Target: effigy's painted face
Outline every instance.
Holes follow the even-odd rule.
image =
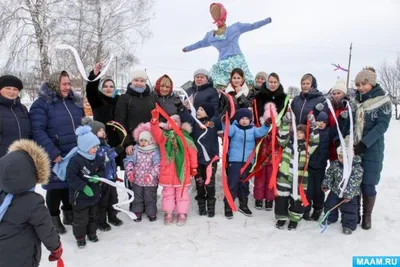
[[[220,19],[221,15],[221,8],[217,5],[212,5],[210,8],[210,12],[212,17],[215,21],[219,19]]]

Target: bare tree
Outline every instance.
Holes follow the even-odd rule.
[[[26,59],[34,59],[38,60],[41,71],[41,79],[47,78],[50,74],[50,57],[49,50],[52,36],[51,34],[56,25],[53,18],[52,8],[63,0],[2,0],[0,6],[0,42],[9,44],[9,57],[7,63],[8,69],[14,64],[25,63]]]
[[[395,66],[390,66],[385,62],[381,67],[379,71],[379,82],[383,89],[387,92],[390,99],[395,108],[395,116],[396,120],[400,120],[400,115],[398,112],[398,107],[400,103],[400,56],[398,56],[396,62]]]
[[[297,87],[293,86],[289,86],[287,89],[287,94],[291,99],[292,97],[292,99],[298,95],[299,95],[300,91],[301,90]]]

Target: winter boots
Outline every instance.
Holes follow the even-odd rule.
[[[310,220],[317,221],[318,221],[321,215],[323,210],[321,209],[314,209],[312,214],[310,218],[312,219]]]
[[[265,203],[265,210],[268,211],[272,211],[273,207],[273,201],[270,201],[266,200]]]
[[[224,211],[225,209],[224,213],[226,218],[228,219],[232,219],[233,217],[233,212],[227,201],[225,201],[225,206]]]
[[[200,216],[204,216],[207,215],[206,204],[206,203],[205,199],[199,199],[198,201],[197,199],[199,210],[199,214]]]
[[[288,229],[289,231],[296,230],[297,226],[298,226],[298,222],[290,221],[289,226],[288,224]]]
[[[372,212],[375,202],[376,198],[376,194],[375,196],[363,196],[363,208],[362,223],[362,227],[364,230],[368,230],[371,229],[371,220]]]
[[[187,219],[187,215],[185,214],[181,213],[177,215],[177,225],[180,226],[186,225],[185,224]]]
[[[288,226],[288,230],[291,231],[296,229],[298,225],[298,222],[290,221]],[[276,228],[281,229],[283,229],[286,222],[286,220],[278,220],[276,223]]]
[[[133,222],[141,222],[142,218],[142,213],[135,213],[135,214],[137,218],[133,220],[135,221]]]
[[[215,198],[211,200],[208,200],[207,203],[207,207],[208,213],[208,217],[211,218],[215,216],[215,208],[216,200]]]
[[[60,216],[52,216],[52,219],[53,225],[55,229],[58,234],[62,234],[66,233],[66,229],[65,227],[61,222]]]
[[[239,211],[245,215],[246,216],[250,217],[252,216],[252,212],[251,211],[248,207],[248,198],[246,197],[243,197],[239,198]]]
[[[276,224],[276,228],[281,229],[283,229],[286,222],[286,220],[278,220]]]
[[[255,200],[255,208],[259,210],[262,210],[263,204],[263,200]]]
[[[171,225],[173,222],[174,217],[172,213],[165,213],[164,216],[164,224],[167,225]]]
[[[342,230],[342,233],[346,235],[351,235],[352,234],[352,230],[348,228],[344,227]]]
[[[66,225],[72,225],[73,223],[73,211],[71,210],[65,210],[61,211],[63,212],[63,224]]]

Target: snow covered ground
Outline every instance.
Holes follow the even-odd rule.
[[[315,222],[302,221],[295,232],[275,229],[274,212],[260,211],[253,209],[253,217],[249,218],[235,212],[233,220],[227,220],[223,215],[222,190],[220,181],[218,187],[217,214],[213,219],[197,216],[197,206],[194,200],[195,192],[192,193],[191,209],[186,226],[180,227],[174,225],[167,227],[163,225],[163,213],[159,211],[159,220],[151,224],[146,218],[139,223],[132,222],[125,214],[118,215],[126,223],[118,228],[114,227],[109,233],[98,232],[100,243],[89,243],[84,250],[77,248],[70,225],[67,229],[68,233],[62,236],[64,251],[63,257],[66,267],[152,266],[291,266],[302,267],[325,266],[352,266],[352,256],[358,255],[373,256],[400,256],[400,235],[397,228],[400,221],[400,172],[397,165],[399,161],[396,155],[400,150],[400,143],[397,138],[400,131],[400,122],[393,120],[386,136],[386,149],[384,167],[380,184],[377,189],[378,193],[373,219],[373,229],[366,231],[359,228],[350,236],[342,235],[340,222],[330,226],[323,235]],[[47,261],[48,252],[43,247],[42,267],[57,266]],[[42,188],[36,189],[44,194]],[[255,204],[251,201],[251,207]]]

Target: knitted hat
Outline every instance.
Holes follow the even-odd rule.
[[[259,78],[260,77],[265,79],[266,81],[268,77],[268,74],[266,72],[260,71],[262,72],[258,72],[255,77],[255,79]]]
[[[83,125],[87,125],[91,127],[92,131],[93,134],[97,136],[98,131],[102,128],[105,130],[106,128],[104,124],[98,121],[96,121],[89,117],[84,117],[82,120],[81,124]]]
[[[346,83],[343,79],[338,79],[335,84],[332,88],[331,92],[336,91],[340,91],[344,93],[346,96],[347,92],[347,88]]]
[[[209,118],[213,117],[215,113],[215,109],[213,105],[207,102],[205,102],[203,103],[202,104],[198,106],[202,108],[203,108]]]
[[[344,138],[344,142],[345,148],[346,146],[347,148],[348,147],[350,139],[350,136],[348,135]],[[339,155],[343,155],[343,148],[341,144],[336,150],[337,154]],[[346,148],[346,152],[349,150]]]
[[[77,128],[75,134],[76,132],[77,138],[77,145],[79,149],[86,153],[92,148],[100,144],[100,141],[97,136],[92,133],[92,129],[89,125],[85,125]]]
[[[326,123],[328,123],[328,116],[326,112],[322,111],[318,114],[318,115],[316,119],[316,121],[322,121]]]
[[[142,131],[139,135],[139,141],[143,139],[147,141],[151,144],[153,143],[153,139],[151,133],[148,131]]]
[[[371,67],[367,67],[358,73],[355,79],[355,82],[356,84],[363,83],[371,84],[374,88],[376,85],[376,79],[377,77],[375,69]]]
[[[201,69],[198,69],[194,72],[193,76],[194,80],[198,75],[203,75],[207,77],[208,80],[209,76],[209,72],[205,69],[199,68]]]
[[[23,88],[23,84],[22,81],[18,78],[12,75],[5,75],[0,77],[0,90],[5,87],[14,87],[18,89],[20,92]]]
[[[307,129],[306,125],[302,124],[298,124],[300,125],[297,125],[296,130],[299,131],[303,132],[305,134],[306,133],[306,129]]]
[[[246,117],[250,119],[251,121],[252,119],[252,112],[247,108],[243,108],[239,109],[236,113],[236,117],[235,117],[237,122],[239,122],[242,118]]]
[[[149,122],[147,123],[140,123],[135,129],[133,133],[134,138],[136,142],[138,142],[142,139],[143,139],[147,140],[150,144],[154,144],[154,142],[153,138],[151,134],[151,127]]]
[[[137,69],[139,70],[134,70],[132,74],[132,80],[138,78],[142,78],[146,80],[147,80],[148,77],[146,71],[142,69]]]

